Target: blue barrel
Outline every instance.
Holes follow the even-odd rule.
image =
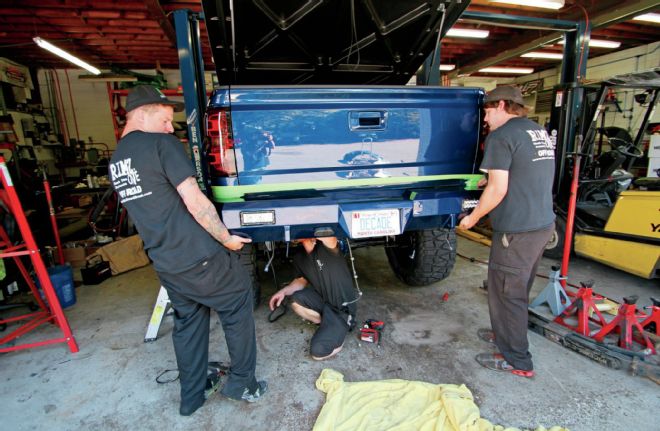
[[[59,265],[47,269],[48,274],[59,301],[62,308],[66,308],[75,304],[76,300],[75,290],[72,270],[69,264]]]

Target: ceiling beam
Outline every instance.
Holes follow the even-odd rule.
[[[519,45],[520,42],[509,43],[505,46],[497,50],[500,54],[484,59],[480,55],[480,60],[466,65],[462,65],[449,74],[450,79],[454,79],[460,75],[469,74],[476,72],[480,69],[494,65],[512,58],[517,57],[527,52],[545,45],[553,43],[562,38],[564,32],[553,32],[553,33],[540,37]],[[635,0],[631,1],[622,2],[621,6],[610,8],[602,13],[592,16],[590,20],[593,29],[595,29],[631,19],[635,16],[657,9],[658,5],[657,0]]]
[[[167,16],[164,12],[160,4],[159,0],[143,0],[152,18],[156,20],[171,43],[173,47],[176,47],[176,34],[174,28],[170,22]]]

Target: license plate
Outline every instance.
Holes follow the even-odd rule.
[[[241,212],[240,215],[241,226],[264,225],[271,224],[275,224],[275,211],[256,211],[254,212]]]
[[[383,236],[392,235],[397,235],[401,233],[400,220],[400,213],[398,209],[387,209],[383,210],[363,211],[356,211],[352,213],[351,232],[352,238],[362,238]]]

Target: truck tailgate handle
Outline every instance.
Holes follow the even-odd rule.
[[[351,131],[366,130],[385,130],[386,126],[387,115],[387,111],[349,111],[349,128]]]

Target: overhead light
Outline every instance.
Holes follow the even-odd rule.
[[[440,64],[439,69],[439,70],[444,71],[449,71],[454,70],[456,66],[453,64]]]
[[[622,42],[605,40],[595,39],[590,39],[589,42],[589,47],[608,48],[612,49],[619,48]],[[563,39],[558,43],[563,44],[565,44],[565,40]]]
[[[563,54],[559,53],[547,52],[536,51],[532,51],[521,55],[521,57],[532,58],[555,59],[559,60],[563,59]]]
[[[502,3],[518,5],[538,8],[555,9],[555,10],[564,7],[565,0],[490,0],[491,2],[496,3]]]
[[[533,68],[506,67],[505,67],[486,67],[488,68],[479,69],[479,72],[486,73],[491,73],[512,74],[529,74],[534,72]]]
[[[654,13],[649,13],[641,15],[640,15],[633,18],[633,20],[645,21],[650,22],[656,23],[660,23],[660,14]]]
[[[466,29],[450,28],[446,34],[446,36],[451,37],[479,38],[486,38],[490,35],[488,30]]]
[[[139,79],[136,76],[111,73],[102,73],[98,75],[79,75],[78,78],[82,80],[85,80],[93,82],[135,82]]]
[[[34,37],[33,40],[37,45],[53,53],[86,70],[95,75],[100,75],[101,71],[69,53],[57,47],[45,40],[39,37]]]

